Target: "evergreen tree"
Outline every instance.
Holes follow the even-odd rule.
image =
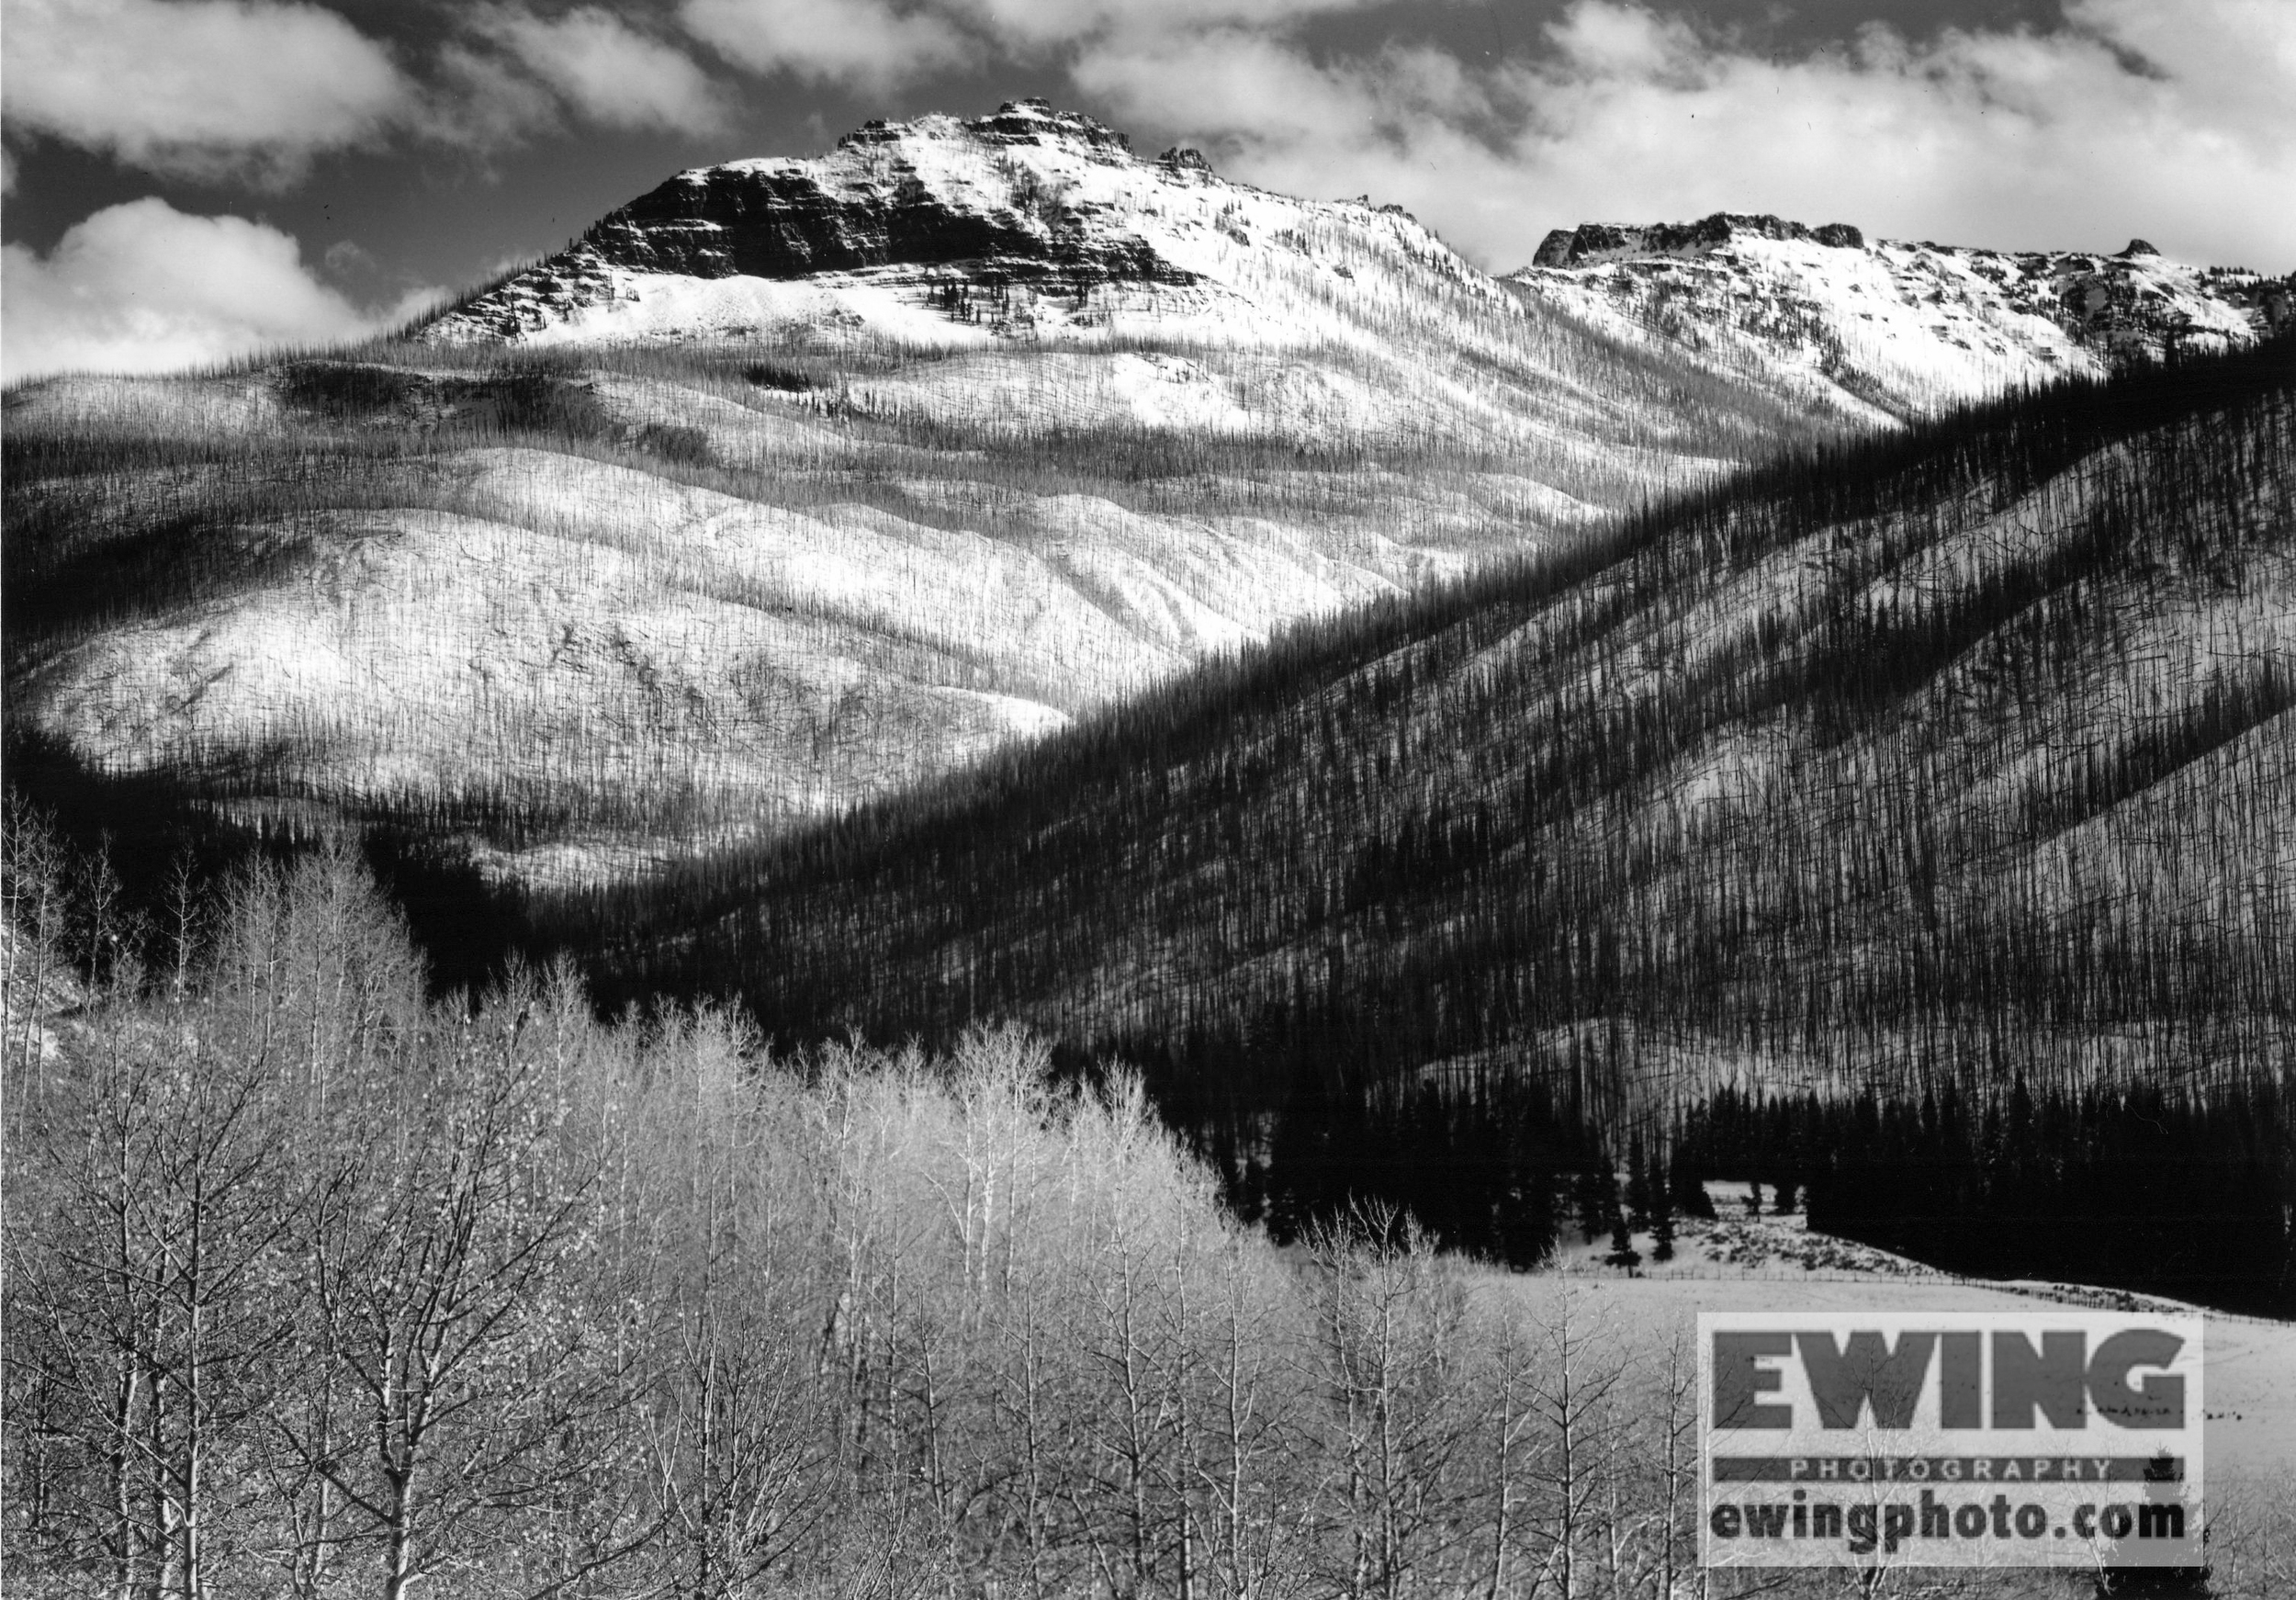
[[[1705,1189],[1701,1165],[1693,1143],[1684,1131],[1679,1128],[1668,1158],[1669,1193],[1675,1209],[1686,1216],[1711,1221],[1715,1215],[1711,1200]]]
[[[1583,1243],[1592,1244],[1612,1229],[1618,1209],[1615,1174],[1608,1166],[1606,1157],[1598,1156],[1597,1164],[1580,1172],[1574,1183],[1574,1202]]]
[[[1604,1258],[1606,1264],[1625,1269],[1630,1269],[1638,1265],[1641,1259],[1640,1252],[1635,1247],[1625,1217],[1621,1215],[1616,1218],[1611,1232],[1611,1249]]]

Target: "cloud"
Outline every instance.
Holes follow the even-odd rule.
[[[330,9],[279,0],[12,0],[7,23],[3,111],[11,131],[49,135],[159,174],[282,186],[299,180],[314,155],[405,136],[482,151],[515,144],[574,118],[607,129],[704,133],[724,126],[726,107],[707,76],[688,55],[595,4],[544,17],[523,4],[492,3],[458,11],[455,28],[405,69],[388,50]]]
[[[2066,14],[2075,26],[2140,59],[2162,75],[2179,115],[2223,133],[2264,159],[2286,160],[2296,139],[2296,17],[2281,0],[2207,0],[2202,5],[2162,6],[2148,0],[2072,0]]]
[[[1273,28],[1315,14],[1356,8],[1374,0],[684,0],[678,15],[686,29],[738,66],[757,73],[786,71],[805,79],[877,93],[949,69],[989,62],[1037,63],[1080,43],[1124,41],[1124,48],[1180,35],[1240,27]]]
[[[232,0],[17,0],[9,7],[0,109],[12,128],[56,137],[151,170],[212,177],[231,174],[280,183],[298,175],[313,153],[373,141],[411,108],[414,89],[386,51],[334,13],[309,5]]]
[[[318,280],[302,264],[295,240],[270,226],[231,216],[186,215],[154,197],[101,209],[70,229],[44,258],[19,244],[0,245],[0,370],[10,380],[66,369],[154,372],[219,360],[273,345],[325,344],[357,338],[411,316],[436,291],[414,290],[389,307],[363,310]]]
[[[1589,220],[1681,220],[1720,209],[1774,211],[1806,221],[1848,220],[1878,234],[2015,248],[2114,248],[2137,233],[2188,259],[2296,268],[2296,210],[2272,197],[2296,193],[2296,10],[2277,0],[2189,0],[2169,15],[2143,0],[2072,0],[2065,31],[1948,30],[1918,46],[1881,27],[1800,60],[1750,56],[1693,27],[1615,0],[1581,0],[1551,26],[1537,53],[1473,67],[1436,50],[1391,48],[1367,56],[1316,61],[1281,30],[1235,27],[1088,44],[1072,67],[1075,82],[1114,114],[1204,141],[1240,176],[1321,196],[1364,191],[1405,204],[1485,263],[1504,269],[1526,261],[1548,228]]]
[[[439,46],[434,58],[434,84],[424,95],[420,131],[431,141],[488,153],[523,144],[536,133],[556,130],[563,124],[559,100],[547,87],[482,40],[450,39]]]
[[[1373,0],[949,0],[951,12],[1010,51],[1047,47],[1081,40],[1140,41],[1215,30],[1278,28],[1315,15],[1359,8]]]
[[[686,0],[679,14],[682,27],[733,63],[759,73],[785,71],[805,79],[879,92],[915,78],[974,61],[979,44],[943,17],[920,9],[899,9],[883,0]]]
[[[520,6],[487,6],[471,12],[467,24],[474,34],[490,41],[584,119],[606,128],[706,132],[722,126],[725,108],[705,73],[681,51],[636,30],[606,9],[587,6],[546,20]]]

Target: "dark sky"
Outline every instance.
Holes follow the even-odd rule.
[[[1621,0],[1536,0],[1360,6],[1331,0],[699,0],[454,5],[366,0],[238,7],[222,0],[9,0],[6,64],[10,372],[45,338],[98,294],[138,284],[152,309],[229,292],[168,271],[195,219],[242,218],[291,239],[312,293],[372,315],[420,287],[450,289],[558,245],[598,216],[683,167],[748,155],[815,152],[867,118],[980,112],[1026,94],[1101,116],[1150,152],[1179,141],[1202,144],[1224,172],[1299,193],[1398,200],[1487,267],[1519,265],[1548,226],[1764,208],[1895,234],[2007,246],[2115,248],[2140,231],[2171,253],[2288,272],[2296,263],[2285,197],[2296,190],[2296,7],[2279,0],[1854,0],[1797,5],[1750,0],[1638,6]],[[250,229],[213,237],[220,251],[264,249],[276,273],[288,247]]]

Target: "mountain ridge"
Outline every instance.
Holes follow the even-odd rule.
[[[1901,420],[1952,403],[2069,375],[2094,377],[2174,353],[2232,349],[2296,325],[2296,279],[2171,262],[2138,238],[2114,254],[2073,250],[2017,252],[1867,238],[1858,227],[1838,222],[1813,228],[1772,215],[1717,212],[1692,223],[1638,225],[1591,223],[1550,231],[1530,263],[1501,280],[1536,303],[1619,316],[1625,325],[1699,347],[1723,363],[1778,385],[1816,384],[1840,389]]]
[[[1020,99],[985,117],[873,121],[816,158],[749,158],[684,171],[604,217],[571,246],[440,316],[420,334],[432,342],[715,338],[789,326],[952,348],[1052,339],[1112,344],[1153,330],[1248,348],[1414,334],[1414,312],[1458,296],[1592,319],[1620,337],[1673,344],[1675,354],[1786,389],[1863,424],[1893,422],[2064,373],[2097,374],[2178,346],[2227,347],[2296,323],[2296,285],[2256,273],[2188,266],[2143,250],[2017,252],[1875,240],[1847,221],[1811,226],[1767,214],[1717,212],[1691,222],[1556,228],[1524,268],[1486,274],[1397,207],[1284,197],[1218,175],[1199,152],[1177,146],[1151,162],[1132,153],[1127,136],[1083,114]]]

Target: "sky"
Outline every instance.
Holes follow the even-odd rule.
[[[442,297],[558,248],[598,217],[682,168],[747,156],[813,154],[870,118],[983,112],[1030,95],[1122,128],[1143,153],[1189,142],[1227,175],[1307,197],[1400,203],[1486,269],[1522,265],[1551,227],[1691,219],[1724,208],[1856,224],[1872,235],[2015,249],[2116,250],[2139,235],[2180,260],[2296,272],[2296,0],[1,0],[0,371],[11,379],[69,367],[156,371],[276,344],[327,343],[400,324]]]

